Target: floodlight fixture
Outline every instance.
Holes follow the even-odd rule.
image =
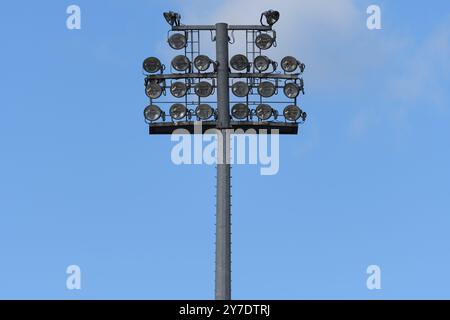
[[[230,64],[232,68],[238,71],[241,71],[249,68],[250,65],[248,59],[245,55],[241,54],[237,54],[232,57],[230,61]]]
[[[276,87],[275,86],[272,82],[268,81],[262,81],[258,86],[258,92],[262,97],[266,97],[266,98],[270,97],[274,95],[276,91]]]
[[[267,104],[259,104],[256,109],[255,111],[256,115],[259,119],[263,121],[268,119],[272,116],[273,112],[273,110],[271,106]]]
[[[240,81],[236,81],[232,86],[232,91],[235,96],[240,97],[244,97],[248,95],[250,89],[247,83],[248,82]]]
[[[295,122],[300,118],[302,117],[303,112],[298,106],[294,105],[288,105],[288,106],[284,108],[283,114],[286,120],[292,121]]]
[[[170,91],[173,96],[177,98],[180,98],[185,96],[187,92],[187,86],[185,82],[178,81],[171,83]]]
[[[198,105],[195,111],[195,113],[199,119],[204,120],[211,118],[214,113],[214,109],[208,104],[202,104]]]
[[[178,26],[180,25],[181,15],[178,13],[171,11],[167,12],[164,12],[163,14],[165,19],[169,25],[174,26]]]
[[[187,109],[185,106],[185,105],[178,103],[174,104],[170,107],[169,113],[172,119],[177,120],[179,120],[183,118],[187,115]]]
[[[177,55],[179,56],[174,57],[171,63],[172,66],[175,70],[180,71],[185,71],[189,69],[190,67],[190,62],[188,58],[186,56],[182,55]]]
[[[231,113],[233,117],[240,120],[248,118],[250,111],[247,105],[242,103],[237,103],[239,104],[235,104],[232,108]]]
[[[298,68],[300,68],[300,72],[301,70],[302,74],[305,68],[305,64],[304,64],[299,61],[294,57],[291,56],[287,56],[282,59],[281,64],[282,69],[286,72],[293,72]]]
[[[269,10],[264,12],[261,14],[260,22],[262,26],[267,25],[263,23],[263,18],[265,18],[268,26],[272,26],[273,25],[279,20],[280,14],[278,11],[273,10]]]
[[[144,110],[144,116],[147,121],[153,122],[158,120],[162,115],[163,114],[161,109],[158,106],[154,105],[148,105]]]
[[[196,94],[200,97],[207,97],[212,94],[213,89],[212,84],[206,81],[199,81],[195,86],[194,90]]]
[[[274,61],[273,61],[266,56],[262,55],[260,55],[255,58],[253,63],[254,67],[257,71],[262,72],[266,71],[269,67],[271,64],[273,68],[273,70],[272,72],[275,72],[277,67],[277,63]]]
[[[286,97],[293,99],[297,97],[299,94],[301,90],[301,88],[296,84],[292,82],[288,83],[284,86],[283,91]]]
[[[174,49],[177,50],[184,49],[182,48],[186,47],[187,41],[186,37],[184,34],[180,33],[173,33],[168,39],[169,46]]]
[[[256,46],[260,49],[262,50],[266,50],[270,48],[274,44],[274,40],[275,41],[273,37],[266,33],[261,33],[256,37],[255,42]]]
[[[195,68],[199,71],[204,71],[208,70],[210,66],[213,62],[208,56],[204,55],[198,55],[194,60],[194,64]]]
[[[149,57],[145,59],[143,63],[143,68],[146,72],[151,73],[155,73],[161,70],[163,70],[163,66],[158,58],[154,57]]]
[[[163,91],[163,89],[158,83],[154,82],[149,82],[146,87],[145,92],[148,97],[152,99],[156,99],[160,97]]]

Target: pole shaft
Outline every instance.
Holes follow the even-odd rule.
[[[228,27],[226,23],[218,23],[216,26],[216,58],[218,63],[217,74],[217,92],[218,116],[217,125],[219,129],[225,129],[229,128],[230,124],[229,99],[229,86],[228,43],[229,40],[228,35]]]
[[[230,151],[230,140],[226,130],[230,127],[229,94],[229,78],[228,55],[228,25],[224,23],[218,23],[216,26],[216,58],[218,63],[217,78],[217,99],[218,117],[217,122],[218,136],[217,168],[216,223],[216,258],[215,281],[215,296],[216,300],[231,300],[231,216],[230,163],[229,159]]]

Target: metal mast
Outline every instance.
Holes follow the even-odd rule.
[[[229,96],[229,83],[228,50],[228,27],[226,23],[216,23],[216,57],[218,66],[217,69],[217,107],[218,115],[217,122],[219,151],[217,154],[217,192],[216,196],[217,200],[216,209],[216,250],[215,295],[216,300],[227,300],[231,299],[231,223],[230,164],[230,141],[227,131],[230,127]]]
[[[202,134],[214,128],[217,136],[216,216],[215,291],[215,300],[231,300],[231,191],[230,134],[238,130],[246,132],[251,129],[253,134],[287,134],[294,135],[298,133],[298,124],[305,122],[306,114],[297,106],[297,96],[303,92],[303,80],[301,76],[306,66],[292,56],[284,57],[280,64],[283,72],[276,71],[278,64],[262,54],[261,50],[266,50],[276,45],[276,34],[272,27],[279,18],[279,11],[269,10],[261,14],[260,25],[229,25],[225,23],[218,23],[214,25],[185,25],[180,23],[181,15],[171,11],[164,13],[164,17],[171,27],[168,43],[175,50],[184,50],[185,56],[178,55],[172,60],[170,73],[164,74],[165,67],[157,57],[149,57],[143,61],[143,69],[147,72],[144,83],[146,95],[150,98],[149,104],[144,111],[144,117],[149,125],[150,135],[173,134],[176,129],[189,134]],[[239,54],[229,59],[229,32],[246,32],[246,54]],[[199,31],[215,33],[216,53],[216,60],[201,54]],[[183,98],[184,101],[153,101],[169,92],[176,98]],[[274,101],[271,97],[277,94],[280,89],[288,99],[283,101]],[[212,94],[214,88],[217,94],[217,101],[206,101],[207,97]],[[237,83],[246,90],[243,94],[235,91]],[[157,105],[171,105],[168,114]],[[268,103],[284,107],[282,114]],[[230,88],[233,88],[234,99],[230,102]],[[196,58],[200,58],[199,66],[196,63]],[[238,56],[238,63],[232,61]],[[234,104],[230,112],[230,103]],[[215,110],[210,104],[216,104]],[[170,121],[165,120],[170,115]],[[263,24],[263,17],[267,22]],[[196,95],[195,99],[189,99]]]

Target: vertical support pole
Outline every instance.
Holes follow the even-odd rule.
[[[225,23],[216,23],[216,58],[218,63],[217,78],[217,101],[218,117],[217,121],[218,137],[217,167],[216,222],[216,245],[215,296],[216,300],[231,300],[231,219],[230,160],[230,140],[226,130],[230,127],[229,86],[228,45],[229,41],[228,34],[228,25]]]

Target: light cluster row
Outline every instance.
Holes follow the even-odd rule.
[[[286,97],[293,99],[297,97],[301,93],[299,92],[304,92],[304,87],[302,78],[301,80],[300,78],[299,83],[293,82],[288,82],[283,86],[283,91]],[[259,95],[266,98],[273,96],[276,93],[277,87],[273,82],[269,81],[261,81],[256,87]],[[248,95],[250,91],[253,86],[249,85],[246,81],[237,81],[231,85],[231,90],[234,95],[238,97],[244,97]]]
[[[177,55],[172,59],[171,64],[172,68],[178,71],[183,72],[192,70],[192,65],[199,71],[207,71],[211,65],[216,66],[216,63],[206,55],[199,55],[194,59],[193,64],[187,57],[183,55]],[[158,58],[154,57],[149,57],[144,60],[143,65],[143,69],[148,73],[155,73],[164,71],[165,67]]]
[[[213,93],[214,89],[213,85],[209,82],[205,81],[200,81],[194,85],[194,91],[197,96],[202,97],[208,97]],[[145,87],[145,92],[148,97],[152,99],[156,99],[160,97],[164,90],[164,86],[157,82],[148,82]],[[176,81],[171,84],[170,89],[171,94],[175,97],[178,98],[184,97],[187,93],[191,86],[181,81]]]
[[[264,11],[261,15],[260,22],[262,26],[272,26],[278,21],[280,17],[280,13],[278,11],[274,10],[266,10],[268,11]],[[181,24],[181,15],[178,13],[171,11],[167,11],[169,12],[164,12],[163,15],[168,24],[173,27],[176,26],[180,26]],[[263,19],[264,17],[266,21],[266,24],[264,24]]]
[[[217,64],[212,59],[205,55],[198,55],[194,60],[192,64],[189,58],[183,55],[177,55],[171,60],[171,67],[177,71],[183,72],[192,70],[192,65],[200,72],[206,71],[213,65],[215,71]],[[281,67],[285,73],[291,73],[295,71],[299,68],[302,73],[305,69],[305,65],[292,56],[286,56],[281,61]],[[261,72],[267,71],[271,65],[273,69],[272,72],[276,71],[277,63],[264,55],[261,55],[254,58],[253,65],[256,71]],[[249,61],[246,55],[240,54],[236,54],[230,60],[230,66],[237,71],[242,71],[247,70],[248,73],[252,65]],[[164,71],[165,67],[157,57],[149,57],[143,61],[143,69],[150,74]]]
[[[271,72],[276,71],[278,64],[265,55],[258,55],[253,61],[253,65],[256,71],[260,72],[264,72],[268,70],[271,65],[273,69]],[[300,68],[300,72],[303,72],[306,66],[294,57],[290,56],[285,56],[281,61],[281,67],[285,73],[291,73]],[[250,70],[252,65],[248,59],[246,55],[240,54],[235,54],[230,60],[230,65],[234,70],[238,71],[242,71],[246,70],[248,73]]]
[[[191,86],[190,84],[183,81],[175,81],[170,86],[170,93],[176,98],[181,98],[185,96],[192,87],[193,87],[195,94],[200,97],[207,97],[214,93],[214,87],[209,81],[201,81]],[[292,99],[296,98],[300,93],[304,91],[303,81],[300,79],[299,83],[291,82],[286,83],[283,89],[285,96]],[[272,81],[261,81],[256,87],[259,95],[266,98],[273,96],[276,93],[277,87]],[[152,99],[156,99],[160,97],[165,89],[164,85],[157,82],[147,82],[145,88],[145,92],[148,97]],[[234,95],[238,97],[245,97],[249,94],[252,87],[245,81],[237,81],[231,85],[231,90]]]
[[[169,108],[169,114],[172,120],[181,120],[185,118],[190,120],[194,114],[200,120],[207,120],[214,116],[215,118],[218,113],[208,104],[199,104],[195,110],[189,110],[184,104],[176,103]],[[260,104],[252,111],[245,103],[238,103],[233,106],[231,112],[232,117],[239,120],[251,118],[254,114],[259,120],[264,121],[269,120],[272,116],[276,119],[278,116],[278,111],[274,109],[268,104]],[[287,121],[297,122],[301,118],[304,122],[307,115],[297,105],[287,105],[283,111],[283,115]],[[159,106],[153,104],[146,107],[144,111],[144,116],[147,121],[152,122],[159,120],[161,118],[165,121],[165,114]]]
[[[264,32],[259,32],[255,39],[255,46],[262,50],[266,50],[277,44],[276,43],[275,31],[269,31],[272,33]],[[168,39],[169,46],[175,50],[179,50],[184,49],[187,45],[188,41],[186,33],[181,33],[177,32],[172,34]]]

